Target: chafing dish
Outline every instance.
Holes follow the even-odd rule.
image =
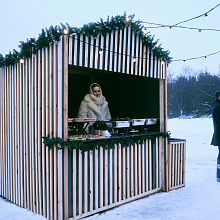
[[[145,124],[148,125],[153,125],[157,123],[157,119],[153,118],[149,118],[151,119],[146,119]]]
[[[131,124],[133,126],[140,126],[145,125],[145,123],[146,119],[132,119]]]

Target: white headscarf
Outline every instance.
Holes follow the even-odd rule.
[[[104,104],[105,98],[102,94],[102,91],[100,86],[96,83],[92,83],[90,87],[89,95],[92,101],[98,106],[102,106]],[[99,87],[101,92],[100,97],[97,98],[97,97],[93,95],[93,92],[92,87],[94,84],[98,86],[96,87]]]

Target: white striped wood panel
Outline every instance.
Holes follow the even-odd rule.
[[[97,148],[88,152],[82,152],[84,151],[74,149],[72,153],[72,165],[69,171],[72,177],[72,185],[70,190],[72,193],[72,204],[70,212],[73,215],[68,217],[71,219],[78,219],[110,208],[142,197],[161,190],[160,179],[159,175],[161,175],[160,168],[161,165],[159,161],[161,149],[160,150],[161,145],[160,142],[163,138],[156,138],[155,141],[147,140],[145,142],[132,145],[126,147],[116,143],[114,149],[107,149],[97,146]],[[149,179],[148,175],[151,176]]]
[[[97,69],[116,72],[129,74],[133,75],[149,77],[154,78],[164,79],[161,66],[161,61],[154,57],[152,53],[149,52],[149,48],[145,45],[139,35],[135,33],[131,26],[121,30],[117,30],[111,34],[107,34],[104,36],[101,34],[95,38],[91,36],[88,37],[83,34],[76,34],[69,36],[69,42],[68,46],[69,50],[68,55],[68,64],[72,65]]]
[[[63,173],[62,169],[63,165],[62,150],[59,151],[55,148],[50,149],[43,144],[42,136],[58,136],[62,137],[63,133],[62,123],[63,105],[63,82],[62,78],[63,74],[63,39],[58,43],[51,44],[48,48],[40,49],[23,63],[18,63],[13,66],[0,68],[0,195],[22,207],[26,208],[49,219],[63,219]],[[58,47],[61,47],[58,55]]]
[[[168,163],[168,189],[170,190],[179,188],[185,186],[185,172],[186,148],[186,142],[184,141],[180,141],[176,140],[178,141],[173,141],[169,142],[168,151],[169,152],[167,152],[169,156],[168,159],[169,160]]]

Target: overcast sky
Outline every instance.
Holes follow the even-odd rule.
[[[105,21],[108,16],[123,15],[125,11],[129,15],[135,14],[135,20],[171,25],[200,15],[210,10],[220,3],[218,0],[186,0],[182,1],[172,0],[112,0],[108,1],[102,0],[6,0],[0,0],[0,53],[4,56],[14,49],[18,50],[19,41],[25,41],[29,38],[33,37],[38,38],[42,28],[48,28],[52,25],[60,25],[60,23],[67,23],[71,26],[76,27],[81,27],[86,23],[100,21],[100,17]],[[199,35],[197,30],[193,30],[178,28],[173,28],[169,31],[159,28],[147,28],[151,35],[155,35],[155,40],[158,39],[163,48],[170,51],[170,55],[174,60],[194,58],[211,54],[220,51],[220,31],[203,31]],[[168,69],[171,73],[178,74],[183,73],[185,68],[191,68],[196,71],[202,70],[206,70],[211,73],[218,74],[220,70],[220,53],[212,56],[208,56],[208,58],[197,59],[185,62],[179,61],[174,61],[169,65]],[[202,17],[180,25],[182,26],[193,27],[204,29],[215,29],[220,30],[220,6],[208,14],[209,19],[207,21]],[[145,23],[145,27],[155,27]]]

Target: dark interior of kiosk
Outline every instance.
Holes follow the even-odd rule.
[[[94,82],[98,83],[101,87],[103,94],[108,102],[112,118],[159,118],[159,79],[149,78],[141,76],[137,76],[125,74],[110,72],[105,71],[73,66],[69,65],[69,79],[68,90],[69,88],[68,97],[68,117],[73,118],[77,117],[78,111],[80,104],[84,97],[89,91],[90,84]]]

